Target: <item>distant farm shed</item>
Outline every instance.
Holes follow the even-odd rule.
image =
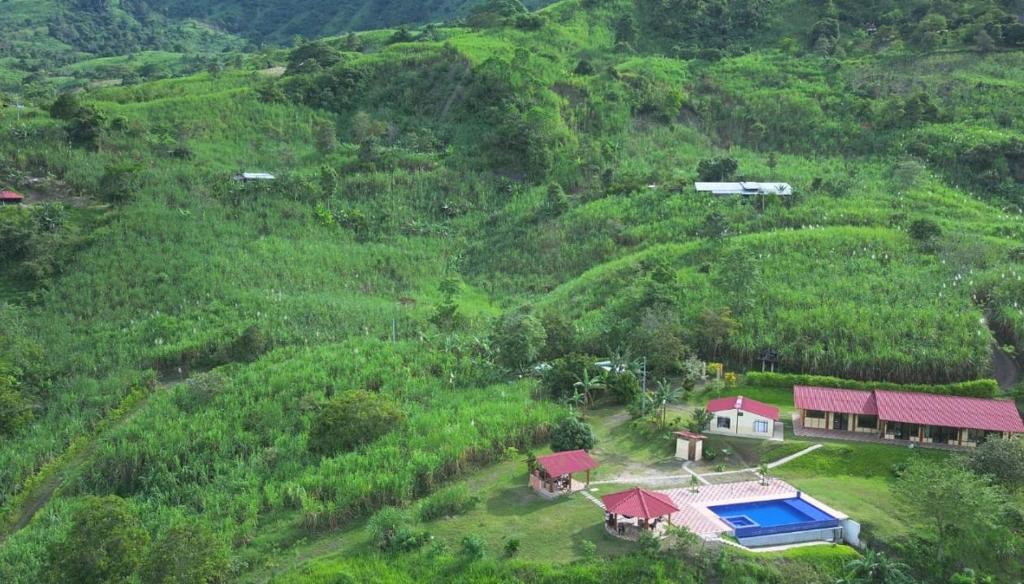
[[[272,181],[277,178],[272,174],[264,172],[244,172],[234,176],[234,180],[242,182],[263,181]]]
[[[11,204],[19,204],[24,201],[24,197],[16,192],[8,190],[0,191],[0,205]]]
[[[766,196],[764,195],[789,196],[793,194],[792,186],[786,183],[752,182],[695,182],[695,189],[699,192],[708,192],[717,195]]]

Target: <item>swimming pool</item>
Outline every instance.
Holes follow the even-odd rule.
[[[707,508],[714,513],[734,529],[736,537],[747,537],[826,528],[839,525],[839,520],[798,496],[791,498],[711,506]]]

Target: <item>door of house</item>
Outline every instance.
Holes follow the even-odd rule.
[[[833,413],[833,430],[847,430],[848,426],[848,415],[843,413]]]

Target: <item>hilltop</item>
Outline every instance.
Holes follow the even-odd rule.
[[[654,378],[679,379],[694,358],[724,362],[729,371],[758,370],[762,352],[775,351],[782,371],[870,381],[941,384],[992,377],[993,350],[1014,356],[1024,336],[1024,139],[1024,35],[1013,2],[891,2],[564,0],[531,13],[516,2],[439,3],[415,22],[465,14],[465,21],[331,36],[257,51],[248,43],[396,23],[407,14],[391,2],[323,15],[318,4],[273,4],[243,23],[234,3],[149,3],[154,15],[140,20],[125,2],[95,20],[99,27],[130,17],[124,47],[57,42],[41,25],[59,4],[8,2],[5,16],[30,48],[43,71],[82,69],[81,91],[56,95],[64,74],[26,82],[24,65],[1,60],[25,109],[0,108],[0,185],[29,193],[29,206],[0,209],[0,396],[16,413],[0,425],[0,504],[9,525],[0,555],[0,581],[36,582],[51,569],[51,553],[88,495],[115,495],[134,504],[142,530],[164,537],[167,527],[195,519],[223,544],[231,578],[256,579],[283,555],[364,520],[383,506],[405,505],[540,443],[567,409],[523,375],[539,363],[577,354],[643,356]],[[319,412],[352,389],[379,401],[388,430],[335,453],[313,446]],[[696,193],[695,179],[788,182],[795,195],[751,200]],[[188,29],[214,60],[182,64],[182,50],[146,36]],[[158,76],[124,79],[133,52],[137,59],[176,63]],[[231,179],[239,171],[273,172],[274,182],[245,184]],[[689,566],[668,562],[660,576],[682,578]],[[598,568],[568,568],[599,579]]]

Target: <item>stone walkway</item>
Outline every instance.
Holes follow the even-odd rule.
[[[918,447],[954,451],[962,451],[971,449],[968,447],[944,444],[911,442],[907,440],[883,439],[873,433],[818,429],[814,428],[804,428],[798,414],[794,412],[792,428],[795,435],[802,438],[839,440],[883,444],[908,447]]]

